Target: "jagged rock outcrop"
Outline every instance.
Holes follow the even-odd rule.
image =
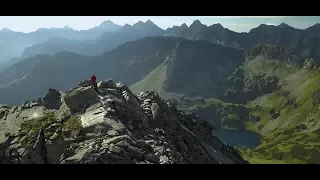
[[[54,164],[58,163],[65,164],[117,164],[121,163],[132,164],[183,164],[187,163],[196,164],[206,163],[221,164],[235,164],[248,163],[230,146],[223,143],[216,137],[212,135],[213,126],[205,120],[201,120],[194,114],[189,114],[181,111],[172,104],[164,101],[155,91],[143,92],[136,96],[127,86],[121,83],[114,83],[111,79],[106,82],[99,82],[99,87],[95,90],[84,83],[75,88],[61,94],[61,105],[59,109],[46,109],[46,113],[36,118],[26,119],[15,133],[11,133],[0,146],[1,163],[21,163]]]

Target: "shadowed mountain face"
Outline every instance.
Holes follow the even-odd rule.
[[[182,41],[177,44],[172,54],[168,59],[167,66],[167,80],[165,83],[165,90],[169,92],[174,92],[194,96],[200,95],[204,97],[217,97],[221,96],[223,86],[225,78],[239,65],[244,61],[241,52],[234,49],[216,45],[203,41],[197,41],[196,43],[192,41]]]
[[[185,94],[193,96],[199,95],[204,96],[212,96],[217,97],[223,94],[223,83],[225,79],[233,70],[237,66],[244,61],[241,52],[235,49],[212,44],[204,41],[190,41],[179,38],[167,37],[149,37],[126,43],[118,47],[111,51],[98,56],[88,57],[66,52],[57,53],[53,56],[41,55],[24,60],[7,69],[0,74],[0,85],[5,88],[0,89],[2,95],[0,101],[11,104],[20,102],[37,97],[51,87],[55,87],[65,90],[70,88],[81,79],[88,78],[94,72],[102,79],[109,77],[122,81],[128,84],[140,83],[144,81],[147,76],[155,75],[160,78],[157,84],[160,92],[171,92]],[[217,78],[212,79],[213,76]]]

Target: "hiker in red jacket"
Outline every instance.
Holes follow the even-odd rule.
[[[94,73],[93,73],[91,77],[91,82],[92,80],[93,86],[94,88],[98,88],[97,87],[96,77]]]

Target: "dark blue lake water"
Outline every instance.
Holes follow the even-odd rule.
[[[225,130],[219,131],[221,130],[214,130],[213,133],[213,135],[217,136],[221,141],[225,143],[230,144],[233,146],[243,146],[251,149],[255,148],[261,144],[261,135],[257,133],[249,131],[239,131]]]

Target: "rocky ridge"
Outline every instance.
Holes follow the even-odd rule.
[[[0,106],[1,139],[0,150],[0,163],[28,164],[32,163],[39,164],[129,164],[200,164],[204,163],[221,164],[247,164],[232,146],[223,143],[216,137],[212,135],[213,126],[206,121],[200,119],[194,114],[189,114],[177,109],[174,105],[165,101],[154,91],[142,92],[136,96],[125,84],[115,83],[110,79],[98,83],[98,87],[95,91],[90,85],[88,81],[82,81],[77,87],[65,92],[60,92],[51,88],[45,97],[17,107]]]

